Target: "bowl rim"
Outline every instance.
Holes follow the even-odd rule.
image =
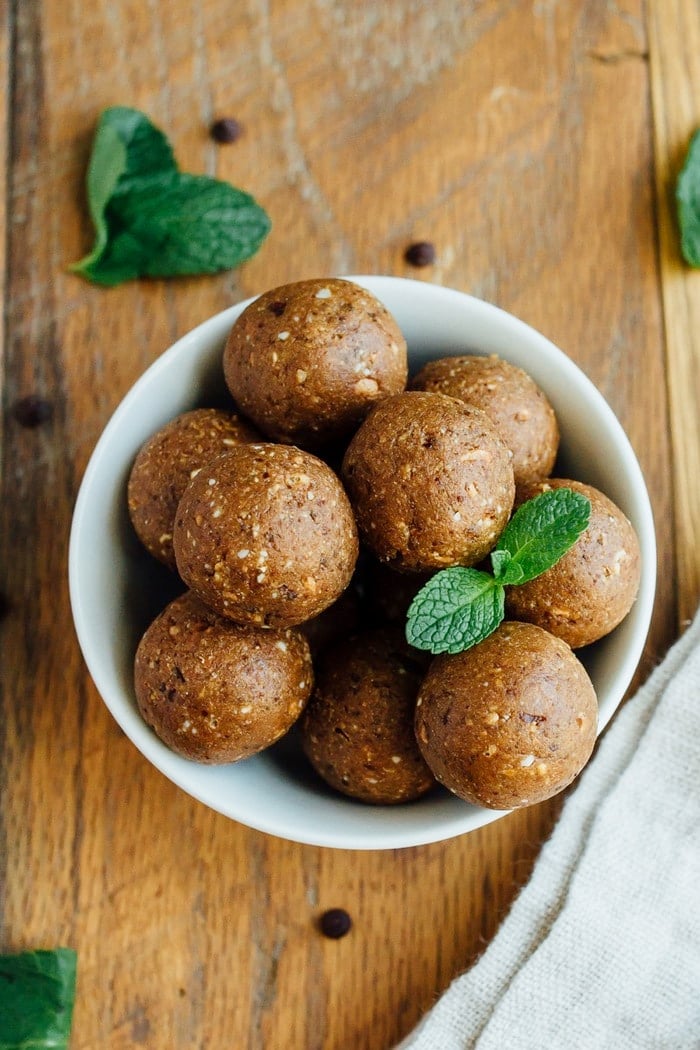
[[[218,804],[190,785],[167,756],[172,754],[135,712],[127,710],[122,692],[106,665],[102,665],[91,641],[89,612],[84,605],[81,586],[84,537],[88,529],[91,490],[102,469],[115,433],[119,432],[124,416],[128,417],[133,402],[139,400],[141,389],[171,367],[172,362],[189,353],[225,324],[230,324],[259,296],[252,296],[211,316],[177,339],[143,372],[116,406],[93,450],[84,473],[74,507],[70,533],[68,567],[70,600],[74,625],[82,655],[99,694],[112,716],[133,744],[155,768],[193,798],[230,819],[267,834],[308,845],[347,849],[379,850],[417,846],[449,839],[487,825],[510,811],[481,809],[478,824],[468,817],[477,807],[465,806],[465,816],[456,815],[421,833],[400,822],[396,828],[382,828],[382,842],[361,833],[338,832],[333,828],[296,828],[288,834],[274,821],[236,810],[235,800],[224,799]],[[634,608],[638,624],[615,674],[614,701],[598,721],[598,736],[616,711],[639,663],[647,638],[653,610],[656,581],[656,543],[652,509],[644,478],[632,446],[620,423],[600,391],[574,361],[538,330],[499,307],[462,291],[414,279],[382,275],[340,275],[344,279],[364,286],[382,300],[382,288],[415,286],[417,295],[426,295],[426,285],[435,301],[466,301],[472,310],[495,319],[516,339],[521,335],[538,344],[538,352],[578,385],[582,385],[614,433],[622,471],[627,471],[634,485],[637,518],[636,525],[642,555],[640,587]],[[145,732],[137,732],[131,714],[135,714]]]

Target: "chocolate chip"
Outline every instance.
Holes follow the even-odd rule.
[[[269,304],[267,308],[268,310],[278,317],[284,313],[287,303],[283,301],[274,301]]]
[[[423,267],[431,265],[435,262],[436,256],[436,250],[434,244],[430,242],[425,241],[411,244],[406,250],[404,256],[406,262],[415,267]]]
[[[241,136],[243,132],[243,128],[239,121],[234,118],[221,118],[214,122],[210,129],[210,133],[213,139],[221,144],[229,144],[238,140]]]
[[[29,428],[35,428],[49,421],[53,414],[53,407],[52,403],[35,395],[29,395],[16,401],[12,407],[12,414],[17,422],[22,426]]]
[[[338,908],[332,908],[323,913],[319,923],[321,931],[326,937],[333,939],[338,939],[345,936],[350,930],[352,925],[352,921],[349,915],[344,909]]]

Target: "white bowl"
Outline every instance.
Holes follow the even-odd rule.
[[[220,358],[227,333],[247,303],[241,303],[213,317],[179,340],[146,371],[120,404],[100,438],[86,470],[74,512],[69,559],[71,601],[77,634],[91,676],[115,720],[148,760],[186,792],[217,811],[248,826],[294,841],[341,848],[380,849],[413,846],[457,836],[498,819],[503,813],[468,805],[441,789],[415,802],[395,807],[370,807],[331,792],[307,767],[292,735],[270,750],[238,764],[216,767],[200,765],[173,754],[141,719],[135,702],[132,679],[133,656],[141,632],[169,598],[169,574],[141,549],[130,526],[126,506],[126,482],[136,451],[152,433],[179,413],[194,407],[226,401]],[[653,519],[644,480],[628,439],[603,397],[573,362],[537,331],[490,304],[446,288],[398,278],[377,276],[351,278],[372,291],[393,312],[407,339],[412,372],[432,358],[466,352],[495,353],[525,369],[546,392],[557,412],[561,433],[561,450],[556,472],[595,485],[613,499],[633,522],[641,545],[642,580],[638,598],[628,617],[610,636],[580,654],[594,683],[600,704],[600,730],[609,721],[628,686],[642,652],[652,612],[656,566]]]

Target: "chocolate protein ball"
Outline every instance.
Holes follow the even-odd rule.
[[[310,454],[290,446],[267,444],[240,445],[211,463],[190,482],[179,504],[174,531],[174,546],[178,569],[184,581],[203,601],[221,614],[238,622],[277,627],[294,626],[319,614],[336,600],[351,580],[358,552],[358,540],[351,507],[339,480],[326,464]]]
[[[493,548],[509,517],[515,495],[511,455],[484,412],[438,392],[405,392],[380,402],[359,429],[345,452],[342,473],[363,538],[378,559],[401,571],[427,571],[453,565],[473,566]]]
[[[238,444],[259,440],[259,434],[236,415],[213,408],[204,408],[190,411],[178,416],[158,431],[143,445],[136,458],[128,481],[128,505],[130,517],[137,535],[150,553],[172,569],[176,569],[172,537],[177,506],[188,483],[206,463]]]
[[[234,762],[255,753],[272,744],[286,732],[302,712],[313,686],[313,677],[308,645],[298,630],[265,630],[237,624],[218,616],[189,592],[170,603],[145,632],[137,651],[135,661],[135,691],[141,715],[168,747],[188,758],[209,764]]]
[[[410,648],[399,630],[379,630],[355,636],[328,650],[318,669],[317,686],[300,726],[304,750],[318,773],[335,789],[368,803],[391,804],[418,798],[434,785],[434,780],[419,751],[413,731],[415,699],[425,668],[424,655]]]
[[[459,654],[438,656],[431,665],[418,694],[416,713],[416,735],[421,751],[436,778],[457,796],[471,803],[495,809],[508,809],[536,803],[557,794],[570,784],[589,759],[596,738],[597,702],[593,687],[582,665],[564,642],[536,626],[505,621],[495,632],[473,648]]]
[[[592,486],[564,479],[550,479],[518,489],[518,501],[522,502],[551,489],[567,487],[586,496],[591,501],[591,514],[588,527],[578,540],[550,570],[522,585],[506,589],[506,612],[511,618],[537,624],[576,648],[592,643],[612,631],[628,613],[637,595],[641,572],[639,543],[633,528],[620,509],[608,498]]]
[[[516,484],[538,480],[550,474],[555,462],[559,441],[559,431],[554,411],[543,392],[526,372],[495,355],[487,357],[470,355],[443,358],[427,363],[414,378],[411,385],[413,389],[437,392],[452,396],[483,410],[493,422],[506,445],[514,453],[512,462]]]
[[[349,281],[329,278],[303,281],[275,288],[256,299],[235,322],[225,347],[223,363],[226,381],[241,409],[272,439],[316,449],[350,436],[376,401],[405,389],[407,378],[407,356],[405,339],[393,317],[371,293]]]

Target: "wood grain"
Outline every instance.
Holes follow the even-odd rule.
[[[649,0],[649,37],[653,112],[660,271],[663,301],[669,388],[670,422],[673,448],[675,523],[680,583],[679,612],[681,623],[687,626],[700,601],[700,550],[697,539],[700,528],[700,430],[698,423],[698,407],[700,403],[700,271],[690,269],[683,261],[680,251],[675,198],[675,185],[691,137],[700,125],[700,7],[691,0]]]
[[[248,1048],[252,1050],[381,1050],[402,1036],[451,979],[481,952],[525,879],[559,809],[558,801],[519,812],[462,839],[412,850],[359,855],[310,848],[265,837],[203,809],[148,766],[113,723],[87,676],[72,632],[66,582],[67,539],[72,506],[91,449],[112,410],[140,373],[179,335],[233,301],[283,281],[334,272],[394,273],[442,282],[492,300],[540,328],[586,369],[625,425],[645,471],[658,523],[673,521],[660,283],[655,238],[649,68],[642,0],[433,3],[249,0],[244,4],[149,0],[17,1],[1,13],[11,27],[13,104],[8,165],[8,263],[0,537],[2,590],[10,606],[3,621],[0,742],[0,941],[3,948],[69,943],[80,950],[73,1050]],[[255,193],[271,213],[275,230],[257,257],[239,271],[215,278],[131,283],[109,291],[90,286],[65,270],[91,243],[82,185],[93,126],[102,107],[117,103],[136,105],[167,129],[183,168],[218,174]],[[641,675],[660,657],[675,632],[675,603],[686,609],[694,586],[681,551],[681,590],[676,589],[671,529],[660,527],[658,605]],[[10,410],[16,398],[32,392],[54,401],[54,419],[34,431],[19,427]],[[314,925],[321,910],[339,904],[356,920],[351,936],[335,943],[321,938]],[[212,117],[232,114],[244,123],[246,135],[233,147],[216,147],[206,132]],[[402,260],[406,245],[417,238],[436,242],[439,261],[426,271],[412,271]]]

